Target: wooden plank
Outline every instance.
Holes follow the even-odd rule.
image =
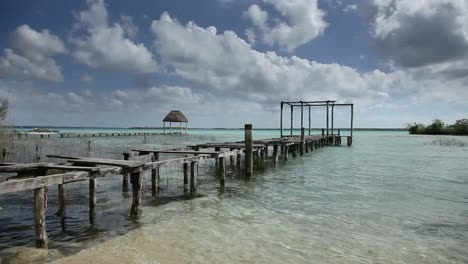
[[[38,168],[43,165],[47,165],[49,163],[28,163],[26,164],[18,164],[6,166],[0,166],[0,172],[15,172],[30,171]]]
[[[51,158],[65,159],[69,160],[71,159],[75,159],[86,158],[84,157],[78,157],[70,156],[54,155],[46,155],[46,157]]]
[[[202,151],[184,150],[143,150],[135,149],[131,151],[137,152],[150,153],[175,154],[179,154],[183,155],[192,154],[201,154],[216,155],[220,153],[221,152],[213,151]]]
[[[87,158],[82,158],[84,159],[68,160],[68,162],[75,164],[97,165],[101,165],[116,166],[126,168],[136,168],[141,167],[145,164],[142,162],[131,161],[121,160],[107,159]]]
[[[90,167],[78,166],[60,165],[52,165],[48,164],[50,165],[41,166],[39,167],[50,169],[54,169],[63,170],[68,171],[66,170],[75,171],[84,171],[95,172],[100,170],[100,168],[98,167]]]

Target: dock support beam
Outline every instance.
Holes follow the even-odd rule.
[[[158,196],[159,192],[159,177],[160,179],[159,171],[159,167],[152,169],[151,174],[151,178],[152,196],[154,197]],[[153,156],[152,160],[155,161],[159,161],[159,153],[154,153]]]
[[[253,172],[253,147],[252,128],[252,124],[245,124],[245,174],[247,178],[251,177]]]
[[[48,239],[46,229],[45,217],[45,213],[47,206],[47,190],[48,189],[45,187],[34,189],[34,212],[35,228],[35,232],[36,248],[48,248]]]
[[[282,139],[283,135],[283,102],[281,102],[280,120],[280,136]]]
[[[141,172],[137,171],[139,172],[134,172],[130,174],[131,181],[132,185],[132,191],[133,197],[131,209],[131,214],[130,212],[131,217],[136,217],[140,216],[141,212],[141,206],[142,186],[142,177]]]

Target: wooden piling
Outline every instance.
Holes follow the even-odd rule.
[[[284,160],[287,161],[288,161],[289,149],[289,145],[285,145],[284,147],[284,151],[283,156],[284,154]]]
[[[58,207],[59,207],[56,213],[57,216],[63,216],[65,215],[66,199],[66,192],[65,185],[63,184],[59,184],[58,187]]]
[[[154,167],[151,171],[151,178],[152,196],[154,197],[158,196],[159,192],[159,184],[160,174],[159,167],[155,168]],[[159,153],[154,153],[152,159],[154,161],[159,161]]]
[[[273,148],[273,160],[274,164],[277,164],[278,162],[278,145],[274,145]]]
[[[93,225],[95,221],[96,211],[97,198],[96,183],[96,179],[90,179],[89,182],[89,219],[91,224]]]
[[[44,248],[44,249],[48,248],[48,239],[46,229],[46,224],[45,220],[47,204],[47,187],[41,187],[43,188],[38,188],[34,190],[34,211],[35,229],[35,233],[36,247],[39,248]]]
[[[305,131],[304,127],[301,127],[301,133],[300,140],[301,138],[300,147],[300,155],[303,156],[304,154],[304,150],[305,146],[304,148],[305,140]]]
[[[183,180],[183,188],[184,192],[187,192],[189,189],[189,168],[188,163],[184,163],[183,166],[184,179]]]
[[[225,186],[225,178],[226,174],[225,163],[225,159],[224,157],[220,157],[219,160],[219,166],[220,184],[221,188],[224,188]]]
[[[141,213],[141,200],[142,190],[142,181],[141,172],[137,171],[130,174],[130,178],[132,185],[132,192],[133,196],[130,215],[133,217],[138,217]]]
[[[352,138],[353,137],[349,136],[347,138],[347,146],[351,146],[352,144]]]
[[[191,164],[190,185],[190,193],[191,195],[195,195],[197,190],[197,185],[198,163],[197,161],[192,161]]]
[[[251,176],[253,172],[253,147],[252,128],[252,124],[246,124],[245,127],[245,173],[246,177],[251,177]]]
[[[127,173],[123,173],[122,186],[122,191],[124,192],[128,192],[129,190],[129,177]],[[129,160],[130,154],[131,153],[123,153],[124,159],[125,160]]]

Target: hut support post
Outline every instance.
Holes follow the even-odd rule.
[[[172,122],[169,122],[170,128],[170,134],[172,134]]]
[[[303,125],[303,120],[304,122],[303,117],[303,103],[301,100],[300,104],[301,102],[301,128],[302,130],[304,126]]]
[[[163,122],[163,134],[167,133],[166,132],[166,122]]]
[[[48,248],[48,239],[46,229],[45,217],[45,213],[47,205],[47,190],[46,186],[41,188],[34,189],[34,209],[35,231],[35,239],[37,248]]]
[[[311,135],[311,107],[310,104],[308,108],[309,112],[309,116],[308,114],[309,120],[308,125],[309,123],[308,135]]]
[[[185,131],[187,135],[188,133],[188,122],[186,122],[185,125]]]
[[[290,131],[290,135],[293,135],[293,109],[294,111],[293,105],[290,106],[291,110],[291,121],[290,119],[291,126]]]
[[[273,160],[274,164],[277,164],[278,162],[278,145],[274,145],[273,148]]]
[[[280,118],[280,136],[282,139],[283,135],[283,102],[281,102]]]
[[[182,122],[179,123],[180,127],[180,134],[182,134]]]
[[[329,102],[327,102],[326,107],[326,133],[327,139],[328,141],[329,133]]]
[[[335,140],[334,131],[334,104],[332,104],[331,107],[331,131],[332,139],[332,143],[333,145]]]
[[[253,147],[252,128],[252,124],[245,124],[245,173],[246,177],[251,177],[253,172]]]
[[[300,150],[300,155],[302,156],[304,155],[305,143],[305,131],[304,127],[301,127],[301,135]]]

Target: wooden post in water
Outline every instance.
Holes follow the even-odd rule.
[[[132,184],[132,192],[133,196],[130,215],[132,216],[130,217],[137,217],[141,214],[141,210],[142,180],[141,173],[142,172],[138,171],[136,172],[132,172],[130,175],[130,180]]]
[[[183,186],[184,192],[186,192],[190,189],[188,188],[189,186],[189,168],[188,163],[184,163],[183,166],[183,171],[184,175],[183,184],[184,182]]]
[[[241,171],[241,149],[237,149],[238,151],[238,153],[236,159],[236,166],[239,172]]]
[[[278,145],[275,144],[273,147],[273,160],[274,164],[277,164],[278,162]]]
[[[58,207],[59,207],[56,213],[57,216],[61,216],[62,218],[65,214],[66,200],[66,193],[65,184],[59,184],[58,187]]]
[[[158,195],[159,191],[159,167],[155,168],[153,168],[151,172],[151,180],[152,192],[152,196],[155,197]],[[154,153],[153,156],[153,161],[159,161],[159,153]]]
[[[225,159],[224,157],[220,157],[219,160],[219,167],[220,183],[220,187],[223,188],[225,187],[225,178],[226,172],[225,163]]]
[[[304,149],[305,145],[304,147],[305,141],[305,131],[304,127],[301,127],[301,135],[300,139],[301,137],[300,148],[300,154],[301,156],[304,155]]]
[[[289,145],[285,145],[284,147],[284,151],[283,156],[284,154],[284,160],[287,161],[288,161],[289,149]]]
[[[129,177],[127,173],[123,173],[122,186],[122,191],[124,192],[128,192],[129,190]],[[130,154],[130,153],[125,152],[124,154],[123,152],[124,160],[129,160]]]
[[[245,173],[246,177],[251,177],[253,172],[253,145],[252,128],[252,124],[245,124]]]
[[[309,123],[308,121],[309,127],[308,134],[311,135],[311,108],[310,104],[308,108],[309,112],[309,117],[308,115],[309,119]]]
[[[90,179],[89,182],[89,220],[92,226],[95,222],[96,210],[97,198],[96,193],[97,195],[96,188],[96,179]]]
[[[230,155],[229,160],[231,168],[232,167],[234,167],[234,155]],[[236,149],[234,148],[230,148],[230,151],[234,151]]]
[[[198,162],[196,161],[192,161],[191,163],[191,167],[190,184],[190,194],[192,195],[196,195],[197,187],[197,178],[198,168],[197,170]]]
[[[40,188],[34,189],[34,210],[35,232],[35,239],[37,248],[44,248],[44,249],[48,248],[48,239],[46,229],[46,225],[45,220],[47,204],[47,187]]]

